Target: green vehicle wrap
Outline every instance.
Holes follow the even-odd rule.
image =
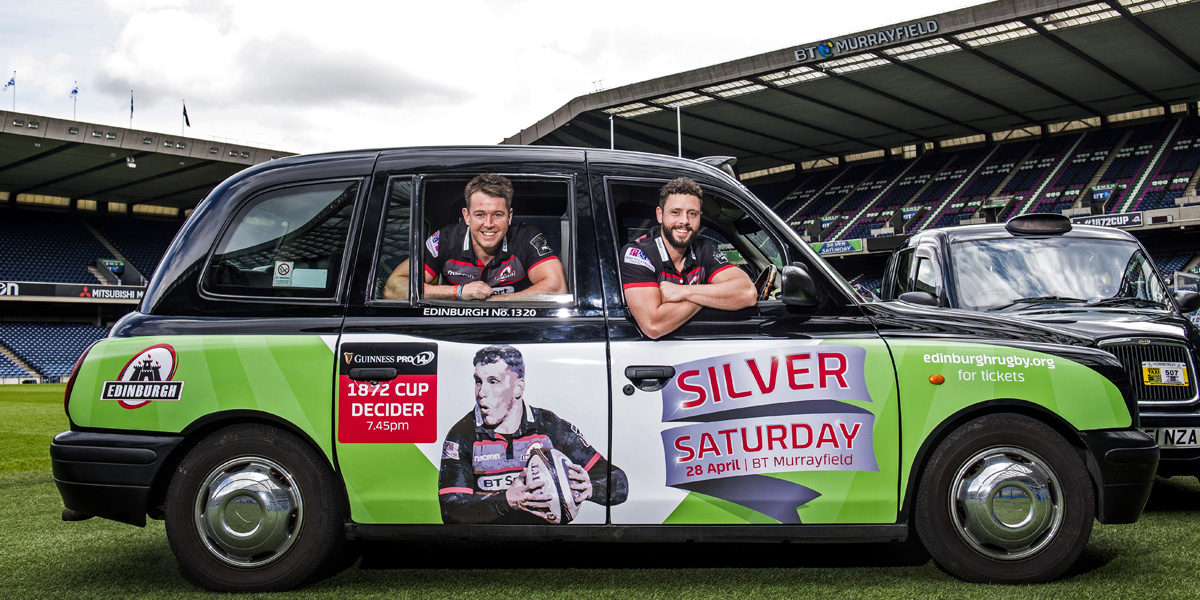
[[[108,339],[96,345],[79,373],[69,405],[71,417],[80,426],[178,434],[206,416],[227,411],[256,411],[287,421],[311,438],[343,475],[353,521],[366,524],[440,523],[438,483],[440,440],[427,443],[344,443],[335,445],[335,359],[332,336],[211,335]],[[813,345],[862,348],[861,373],[867,397],[846,399],[833,396],[826,399],[872,417],[869,442],[873,460],[862,468],[808,468],[764,474],[816,492],[798,508],[804,523],[895,523],[900,500],[911,485],[915,460],[926,439],[949,417],[978,403],[997,399],[1022,401],[1046,408],[1080,431],[1129,427],[1131,420],[1120,390],[1100,374],[1069,359],[1019,348],[984,344],[909,340],[838,340]],[[779,523],[778,519],[715,495],[688,491],[659,522],[666,524],[744,524]],[[629,457],[667,451],[657,441],[665,428],[658,406],[642,404],[640,409],[618,409],[625,417],[612,442],[614,461],[630,463]],[[153,348],[159,348],[158,379],[182,384],[178,399],[103,398],[121,394],[122,373],[135,368]],[[442,343],[438,379],[445,383],[465,378],[460,366],[475,349],[466,345]],[[644,476],[636,465],[630,465],[632,499],[665,484],[660,475]],[[727,354],[734,346],[688,343],[693,355]],[[628,514],[629,505],[613,507],[614,521],[645,522],[645,514]],[[581,428],[603,431],[607,424],[581,421]],[[675,350],[680,341],[658,344],[656,351]],[[162,348],[170,348],[171,365],[167,364]],[[438,404],[446,405],[449,399],[439,394]],[[460,406],[448,412],[461,417]]]
[[[94,345],[80,369],[67,408],[73,423],[91,428],[180,433],[205,416],[227,411],[256,411],[289,422],[309,436],[332,463],[333,456],[331,401],[333,394],[334,355],[330,345],[335,338],[310,335],[185,335],[156,337],[108,338]],[[133,372],[146,357],[160,370],[139,387],[151,391],[139,394],[138,383],[123,381],[122,371]],[[161,388],[172,382],[180,384],[176,400],[165,394],[156,394],[150,383],[157,376]],[[157,346],[159,352],[146,353]]]

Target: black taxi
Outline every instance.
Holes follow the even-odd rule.
[[[219,184],[189,217],[153,276],[142,304],[80,358],[67,387],[65,405],[72,426],[52,441],[51,461],[68,520],[97,516],[137,525],[161,518],[184,575],[204,587],[231,591],[280,590],[311,582],[345,563],[340,558],[357,540],[430,538],[797,542],[921,540],[945,571],[972,582],[1035,582],[1056,578],[1080,556],[1094,523],[1136,522],[1151,488],[1159,451],[1141,430],[1134,386],[1124,363],[1084,334],[1055,325],[899,303],[866,303],[796,234],[713,159],[692,160],[617,151],[542,147],[434,147],[289,157],[248,169]],[[622,260],[643,260],[625,245],[657,230],[659,190],[681,176],[702,189],[699,236],[756,286],[757,303],[737,310],[703,309],[660,340],[644,335],[628,306],[620,275]],[[553,254],[563,283],[551,292],[468,299],[459,283],[441,288],[426,260],[471,242],[447,231],[464,213],[464,187],[482,173],[500,174],[513,185],[511,221],[532,229],[501,242],[531,244],[537,263]]]

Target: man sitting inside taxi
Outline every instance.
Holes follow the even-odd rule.
[[[507,299],[524,295],[566,293],[565,275],[561,262],[543,234],[534,226],[523,223],[512,225],[513,185],[505,176],[485,172],[473,178],[464,189],[466,206],[462,211],[463,221],[445,226],[427,239],[423,250],[424,298],[474,300]],[[404,260],[389,276],[382,295],[387,299],[407,299],[409,287],[409,260]]]
[[[656,216],[660,225],[622,249],[620,271],[626,302],[643,333],[654,340],[673,331],[688,321],[703,307],[727,310],[736,310],[755,305],[756,299],[754,285],[745,272],[728,262],[727,258],[708,240],[697,236],[700,225],[702,190],[696,182],[687,178],[678,178],[667,183],[661,190]]]

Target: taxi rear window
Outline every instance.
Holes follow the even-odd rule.
[[[358,181],[339,181],[286,187],[265,192],[253,198],[240,209],[218,243],[204,275],[201,288],[208,293],[231,296],[314,299],[334,299],[341,274],[354,203],[359,187]]]

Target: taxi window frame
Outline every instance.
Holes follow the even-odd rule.
[[[264,187],[242,197],[228,213],[218,232],[214,237],[196,281],[196,294],[206,300],[231,302],[265,304],[285,304],[329,306],[339,306],[345,303],[347,296],[346,288],[353,269],[351,259],[363,218],[362,214],[366,203],[365,199],[370,192],[369,178],[352,176],[290,182]],[[264,195],[292,188],[300,188],[341,183],[355,184],[357,189],[352,202],[350,220],[343,246],[337,282],[333,286],[333,296],[309,297],[227,294],[210,289],[207,276],[219,247],[231,233],[230,228],[239,223]]]
[[[419,183],[419,176],[407,173],[386,175],[381,205],[377,212],[377,224],[375,230],[369,259],[370,267],[367,280],[368,286],[364,298],[365,305],[374,305],[398,307],[413,306],[411,277],[413,270],[413,254],[414,246],[419,250],[422,240],[416,245],[413,236],[413,225],[416,221],[416,190]],[[391,200],[391,192],[396,182],[407,180],[411,186],[408,211],[409,223],[409,256],[410,286],[409,295],[404,298],[394,299],[374,298],[374,283],[379,275],[379,255],[387,222],[386,218]],[[391,272],[383,276],[389,277]]]
[[[412,195],[410,213],[409,297],[404,299],[367,298],[367,305],[424,307],[429,306],[481,307],[485,302],[487,307],[555,308],[580,307],[577,280],[577,268],[563,260],[563,248],[556,249],[556,253],[563,266],[568,292],[560,295],[563,300],[495,300],[489,301],[438,299],[427,298],[423,294],[423,247],[428,236],[448,224],[437,225],[430,223],[430,231],[425,231],[427,184],[439,182],[460,182],[464,185],[482,172],[500,174],[514,182],[534,182],[563,185],[566,192],[562,199],[564,212],[568,217],[567,244],[571,245],[567,255],[572,262],[577,260],[577,237],[576,190],[577,178],[575,174],[548,174],[494,170],[488,171],[472,170],[446,173],[396,175],[388,178],[389,189],[395,179],[410,178],[412,182]],[[514,221],[518,221],[523,213],[519,210],[521,201],[514,193],[513,205]],[[374,280],[378,266],[377,255],[373,252],[370,282]],[[380,213],[380,228],[375,239],[377,248],[381,239],[384,213]],[[459,204],[463,203],[460,190]]]

